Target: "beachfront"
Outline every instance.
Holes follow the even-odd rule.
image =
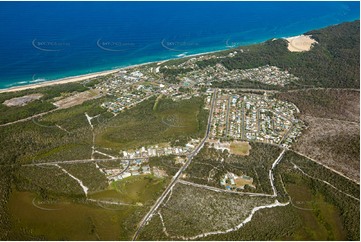
[[[60,84],[64,84],[69,83],[82,81],[93,78],[104,76],[115,73],[121,70],[133,68],[145,65],[157,63],[159,65],[165,62],[171,60],[178,59],[180,58],[172,58],[160,61],[148,62],[140,64],[132,65],[120,68],[105,71],[97,72],[81,75],[74,76],[53,80],[46,81],[38,83],[31,84],[20,86],[16,86],[3,89],[0,89],[0,93],[9,92],[13,92],[42,87]],[[292,52],[296,52],[309,51],[313,44],[317,43],[316,41],[310,38],[310,36],[300,35],[292,37],[285,38],[289,43],[288,50]],[[203,55],[212,54],[228,50],[226,49],[221,50],[206,52],[195,54],[190,55],[182,56],[182,58],[189,58]]]

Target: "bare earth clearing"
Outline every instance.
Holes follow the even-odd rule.
[[[243,156],[248,156],[250,152],[251,148],[251,147],[249,143],[250,142],[234,141],[230,143],[230,153],[233,154]]]
[[[300,35],[301,36],[297,36],[288,38],[285,39],[289,42],[288,46],[288,50],[292,52],[298,52],[309,51],[314,43],[318,43],[315,40],[310,38],[310,36]]]
[[[35,100],[37,100],[44,96],[43,95],[43,94],[38,93],[36,94],[32,94],[20,97],[13,98],[5,101],[4,102],[3,104],[9,107],[18,106],[24,106],[29,103]]]
[[[89,100],[97,98],[101,96],[99,90],[89,90],[87,91],[75,94],[55,102],[56,103],[52,103],[56,106],[63,109],[71,107],[77,105],[81,104],[86,101]]]

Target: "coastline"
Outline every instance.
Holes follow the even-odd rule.
[[[251,45],[260,44],[272,38],[267,39],[259,40],[254,42],[250,42],[246,44],[232,47],[227,47],[209,51],[206,51],[198,53],[181,56],[167,58],[159,60],[154,60],[141,63],[137,64],[132,64],[119,67],[109,67],[109,69],[98,71],[93,72],[85,74],[76,75],[72,75],[61,78],[47,80],[43,82],[15,86],[0,88],[0,94],[3,93],[14,92],[21,91],[29,89],[34,89],[42,87],[83,81],[87,79],[99,77],[114,73],[123,70],[145,65],[152,64],[158,64],[173,60],[188,58],[216,53],[221,52],[227,51],[241,47],[245,47]],[[295,39],[299,39],[303,37],[305,33],[298,33],[293,35],[286,35],[275,37],[272,39],[284,39],[290,42],[290,40]],[[297,52],[301,51],[305,51],[309,50],[308,47],[305,50],[303,45],[302,48],[296,50]],[[292,52],[293,50],[288,49]],[[337,25],[336,23],[332,25]]]
[[[163,63],[167,61],[192,57],[210,54],[225,51],[232,49],[232,48],[227,49],[212,51],[188,55],[181,57],[177,57],[164,60],[147,62],[133,65],[126,66],[98,72],[94,72],[86,74],[71,76],[63,78],[46,81],[38,83],[24,85],[20,86],[16,86],[0,89],[0,94],[3,93],[14,92],[21,91],[29,89],[34,89],[47,86],[70,83],[83,81],[88,79],[93,78],[104,76],[118,72],[118,71],[132,68],[146,65],[150,64],[159,63],[157,64]],[[233,47],[236,48],[238,47]]]

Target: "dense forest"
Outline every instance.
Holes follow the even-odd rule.
[[[358,21],[344,23],[334,26],[308,32],[304,35],[310,35],[318,42],[309,52],[290,52],[287,48],[287,41],[283,39],[277,39],[269,40],[263,43],[249,46],[241,46],[232,50],[238,52],[234,57],[214,58],[206,60],[198,61],[197,64],[200,68],[204,68],[208,66],[214,66],[219,63],[230,70],[235,69],[247,69],[267,65],[276,66],[293,74],[301,79],[300,84],[306,86],[349,88],[359,88],[359,84],[360,60],[359,56],[360,42],[360,22]],[[166,80],[175,80],[174,75],[184,74],[188,69],[180,71],[161,68]],[[230,83],[224,83],[224,87],[229,87]],[[223,87],[218,82],[217,86]],[[226,51],[222,53],[227,53],[230,51]],[[256,86],[253,88],[260,88]]]
[[[54,196],[74,194],[73,198],[82,199],[83,194],[76,181],[71,179],[59,169],[49,169],[21,166],[34,162],[61,161],[75,159],[89,159],[91,155],[92,145],[97,144],[99,150],[105,149],[112,154],[117,154],[120,149],[138,148],[163,142],[176,146],[184,146],[190,139],[203,137],[207,126],[208,111],[204,109],[204,97],[195,97],[177,102],[168,98],[150,99],[114,117],[99,106],[103,102],[109,100],[110,96],[88,101],[74,107],[55,111],[56,107],[51,103],[58,97],[88,90],[105,77],[85,83],[72,83],[0,94],[0,125],[52,110],[55,112],[14,125],[0,126],[0,241],[11,238],[22,240],[22,234],[28,234],[25,230],[15,238],[8,234],[14,224],[8,209],[9,197],[16,191],[33,191],[40,197]],[[359,204],[352,198],[343,196],[338,189],[358,197],[359,186],[295,153],[287,152],[275,173],[275,184],[279,193],[278,201],[287,202],[293,196],[297,198],[297,192],[301,191],[308,194],[310,200],[298,202],[312,202],[312,211],[307,214],[296,207],[290,206],[261,211],[255,215],[254,219],[242,229],[228,234],[211,236],[205,239],[222,240],[245,239],[249,240],[280,239],[359,240]],[[355,21],[305,33],[318,42],[310,51],[298,53],[288,51],[286,39],[269,40],[263,43],[214,53],[218,56],[237,51],[236,56],[203,60],[196,63],[199,68],[205,68],[219,63],[229,70],[253,68],[266,65],[276,66],[300,78],[300,87],[359,88],[360,73],[360,21]],[[271,188],[268,182],[269,168],[279,153],[279,148],[251,142],[252,148],[250,156],[240,158],[208,148],[203,149],[186,170],[185,180],[202,184],[221,187],[217,181],[228,171],[251,176],[255,181],[256,188],[245,187],[245,191],[271,193]],[[359,98],[359,93],[351,90],[317,90],[297,92],[291,91],[275,94],[276,98],[294,103],[300,108],[301,114],[324,118],[335,118],[358,123],[360,117],[353,115],[358,107],[352,100]],[[360,143],[358,135],[347,136],[340,132],[338,136],[322,139],[320,145],[331,147],[339,155],[345,155],[337,151],[346,152],[353,157],[359,157],[359,149]],[[87,164],[74,166],[66,165],[62,166],[81,177],[93,192],[107,188],[107,182],[103,175],[95,174],[96,168]],[[149,165],[163,170],[170,176],[174,175],[180,167],[172,156],[149,158]],[[214,82],[212,87],[240,87],[264,89],[278,89],[279,87],[243,80],[237,83],[225,82]],[[20,107],[8,107],[3,104],[4,100],[36,93],[44,94],[40,99]],[[161,68],[164,79],[169,82],[177,82],[177,75],[184,75],[193,69],[173,69]],[[128,210],[135,215],[127,221],[130,235],[148,207],[132,208]],[[89,125],[85,113],[91,116],[98,116],[94,121],[95,143],[92,139],[93,132]],[[299,237],[305,227],[311,234],[320,227],[325,234],[317,233],[313,236]],[[154,229],[154,234],[159,233],[158,239],[168,239],[151,225],[155,221],[160,222],[156,216],[145,232]],[[168,65],[176,65],[190,58],[185,58],[164,62]],[[210,172],[215,166],[214,181],[208,180]],[[320,181],[324,180],[334,185],[337,190]],[[303,174],[294,167],[297,166],[310,176]],[[282,89],[292,89],[296,84],[292,84]],[[332,224],[336,219],[340,220],[339,225]],[[312,222],[319,227],[312,229]],[[180,91],[188,92],[186,88]]]

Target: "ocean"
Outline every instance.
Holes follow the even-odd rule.
[[[206,52],[227,49],[232,47],[262,42],[272,38],[287,37],[301,34],[307,31],[349,21],[360,19],[360,2],[0,2],[0,89],[46,81],[77,75],[106,70],[153,61],[158,61]]]

